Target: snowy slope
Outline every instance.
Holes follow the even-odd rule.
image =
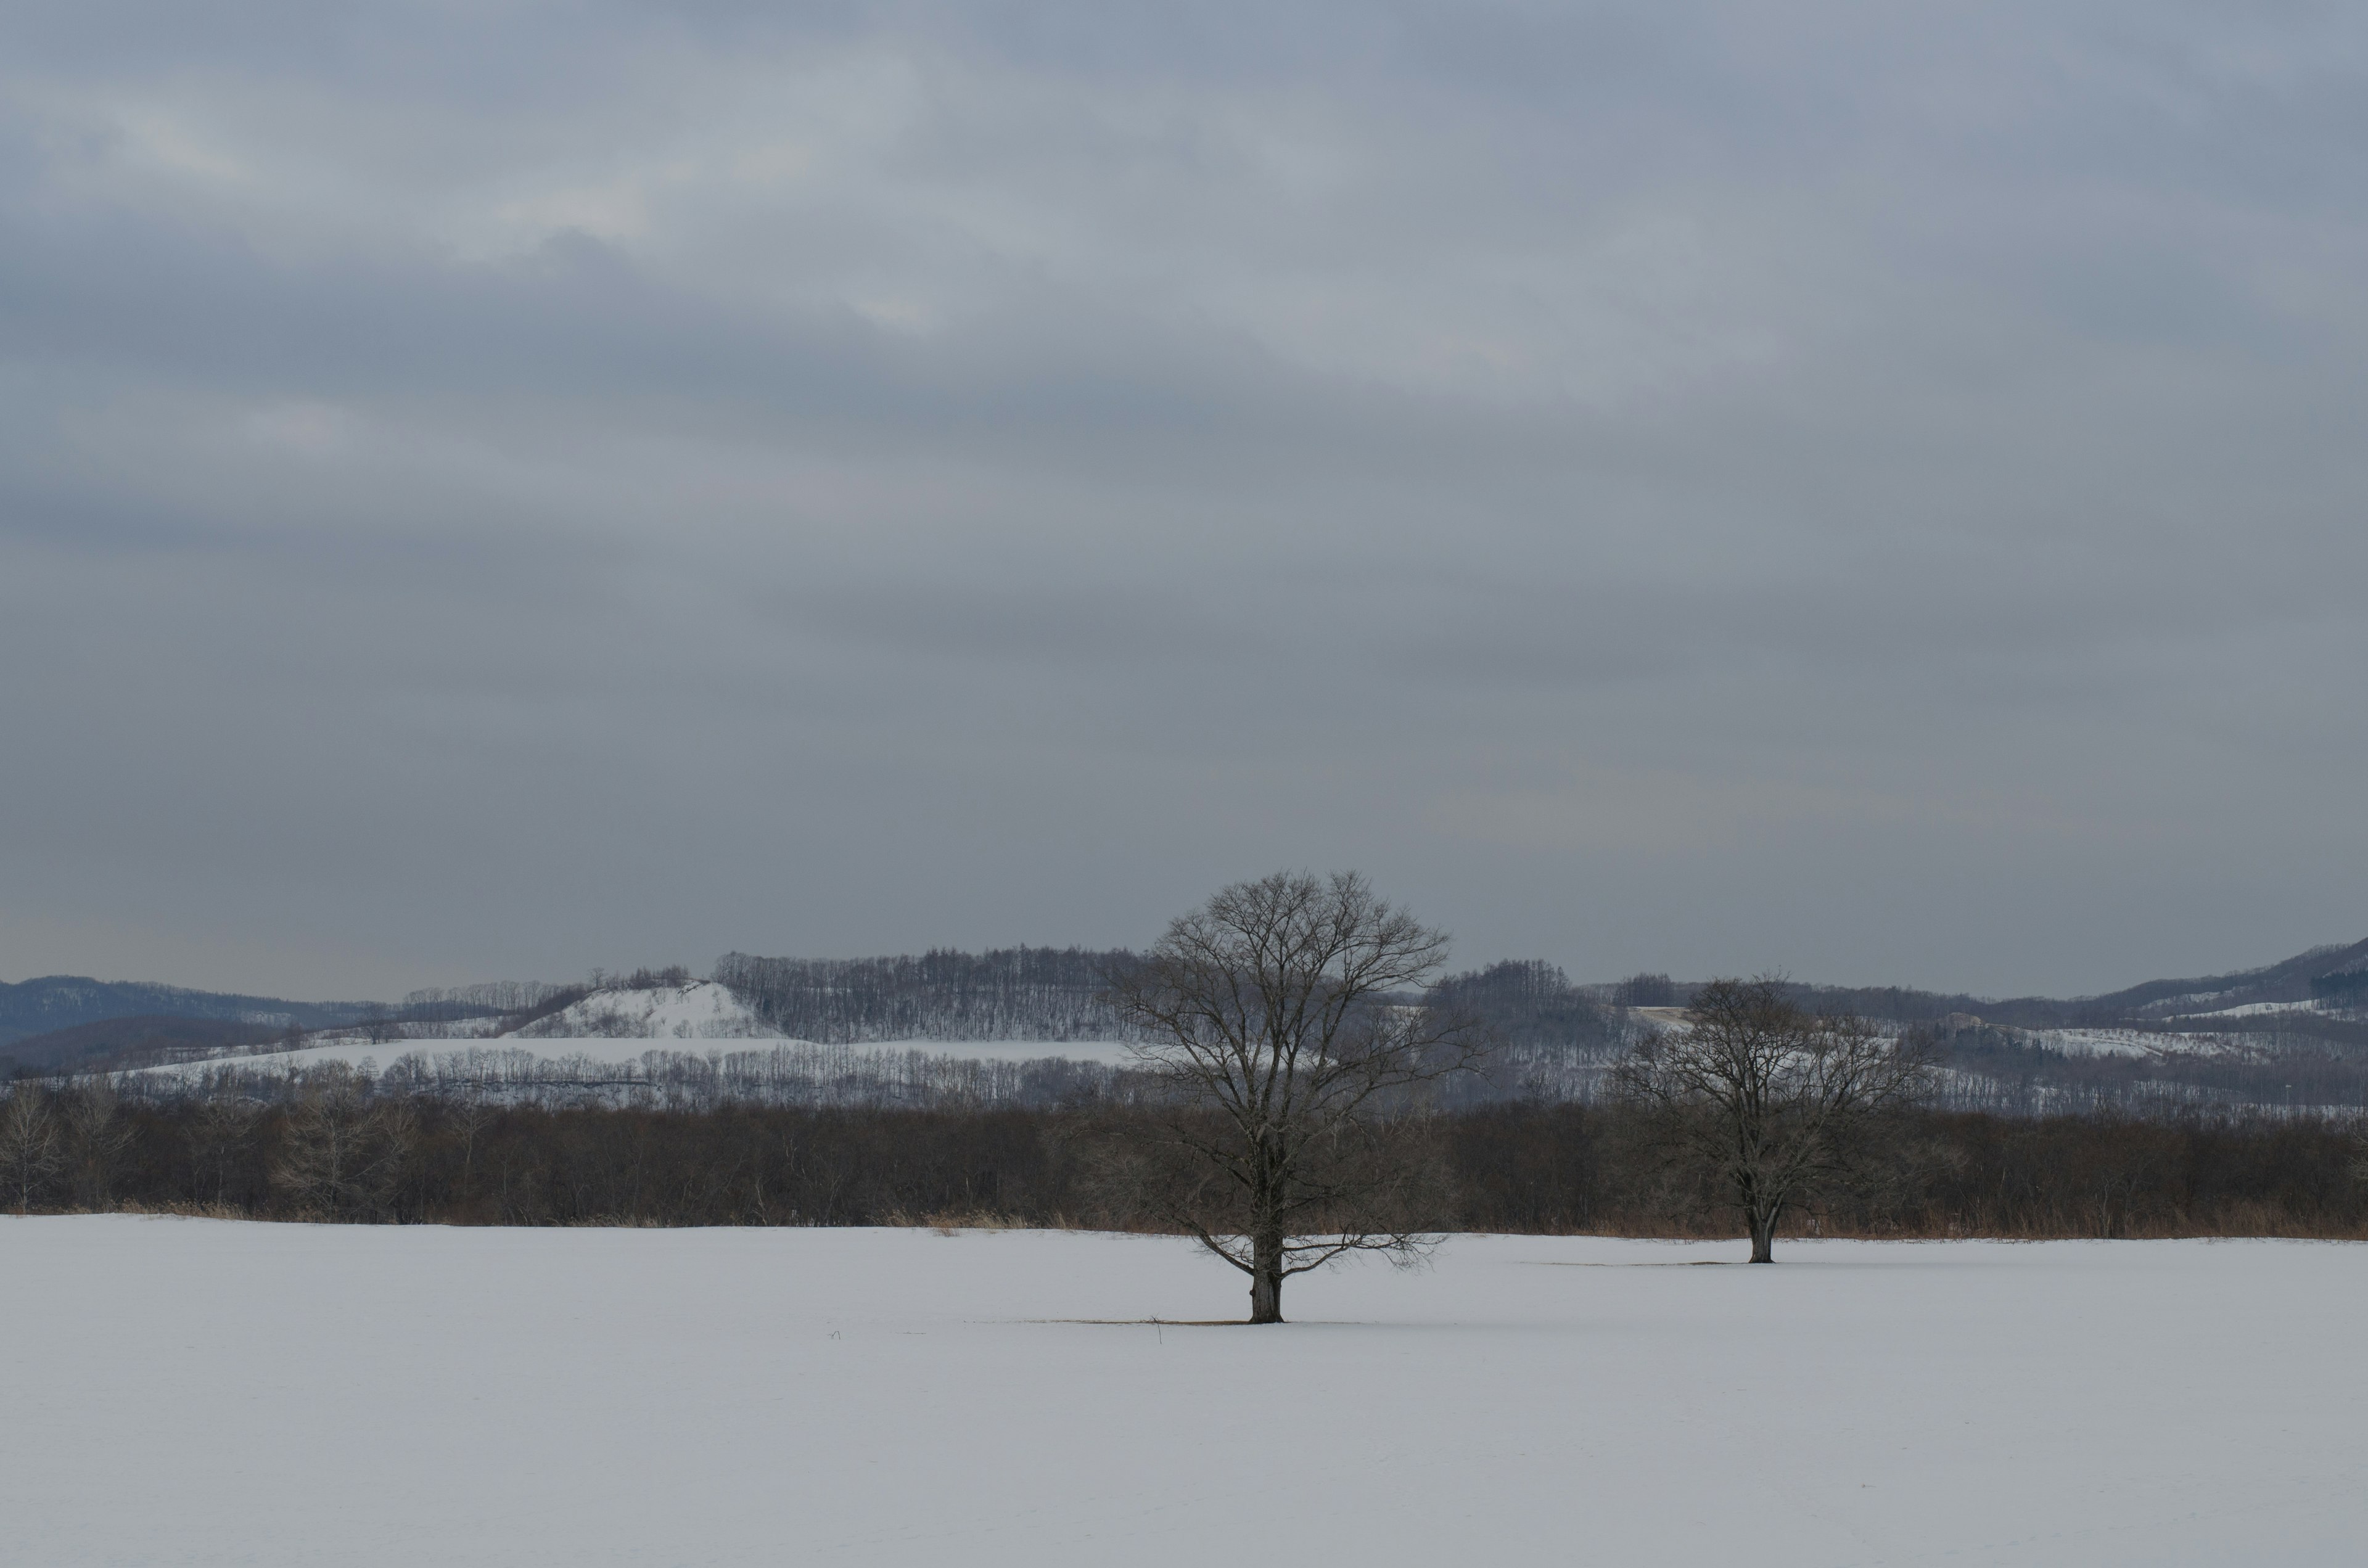
[[[2266,1016],[2271,1015],[2323,1013],[2330,1010],[2323,1001],[2314,999],[2300,1001],[2253,1003],[2221,1008],[2206,1013],[2174,1015],[2178,1018],[2189,1021],[2211,1018],[2231,1018]]]
[[[728,988],[711,981],[648,989],[598,991],[563,1010],[503,1038],[571,1039],[618,1037],[651,1040],[781,1039],[782,1033],[768,1025]]]
[[[2079,1028],[2034,1031],[2031,1038],[2044,1046],[2072,1055],[2184,1056],[2248,1055],[2258,1049],[2259,1041],[2245,1036],[2210,1033],[2178,1033],[2126,1028]]]
[[[196,1078],[226,1065],[267,1074],[334,1062],[384,1069],[402,1057],[417,1055],[433,1065],[448,1066],[476,1054],[520,1051],[547,1062],[577,1059],[607,1064],[640,1063],[651,1053],[684,1053],[702,1057],[794,1043],[780,1037],[655,1038],[611,1035],[594,1037],[504,1037],[477,1040],[406,1040],[384,1044],[346,1039],[293,1051],[205,1059],[142,1070],[143,1074]],[[865,1043],[847,1049],[859,1055],[919,1053],[968,1061],[1026,1062],[1056,1058],[1121,1066],[1132,1062],[1130,1046],[1115,1041],[909,1040]]]
[[[1240,1278],[1173,1240],[1039,1233],[376,1229],[99,1217],[0,1219],[0,1315],[21,1343],[0,1437],[11,1561],[59,1568],[130,1563],[549,1568],[654,1563],[1201,1568],[1242,1558],[1290,1564],[2040,1565],[2352,1564],[2368,1530],[2356,1441],[2368,1359],[2347,1352],[2368,1287],[2368,1247],[2283,1243],[1789,1244],[1775,1268],[1684,1267],[1740,1259],[1743,1248],[1563,1238],[1456,1238],[1426,1273],[1364,1266],[1293,1281],[1283,1328],[1189,1328],[1171,1321],[1238,1316]]]

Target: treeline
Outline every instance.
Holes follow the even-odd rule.
[[[793,1042],[708,1042],[704,1051],[660,1040],[633,1059],[544,1055],[502,1043],[396,1041],[361,1074],[393,1096],[484,1097],[545,1109],[609,1108],[710,1110],[731,1105],[796,1108],[989,1109],[1069,1110],[1136,1101],[1144,1087],[1139,1074],[1127,1066],[1054,1056],[1000,1062],[907,1049]],[[2368,1110],[2368,1065],[2332,1054],[2297,1054],[2253,1060],[2067,1055],[1993,1031],[1967,1031],[1935,1047],[1941,1065],[1925,1101],[1930,1109],[2019,1117],[2106,1115],[2166,1119],[2260,1108],[2269,1113],[2341,1117]],[[1553,1034],[1508,1040],[1479,1072],[1453,1079],[1439,1092],[1442,1108],[1459,1110],[1503,1103],[1600,1106],[1611,1097],[1611,1073],[1629,1046],[1608,1024],[1593,1038]],[[320,1071],[235,1056],[184,1065],[177,1075],[127,1078],[127,1091],[147,1099],[229,1095],[268,1101],[298,1096]]]
[[[1987,1025],[1916,1027],[1905,1032],[1946,1070],[1937,1080],[1930,1102],[1937,1108],[2028,1117],[2108,1112],[2143,1116],[2175,1116],[2187,1111],[2247,1107],[2329,1114],[2368,1109],[2368,1052],[2346,1040],[2293,1029],[2269,1029],[2244,1037],[2215,1036],[2205,1050],[2188,1050],[2182,1035],[2161,1034],[2156,1051],[2121,1054],[2073,1054],[2041,1042],[2045,1038]]]
[[[2368,1005],[2368,968],[2314,976],[2308,983],[2312,997],[2349,1006]]]
[[[1444,1089],[1451,1106],[1463,1107],[1509,1100],[1589,1103],[1602,1096],[1612,1065],[1634,1042],[1636,1029],[1625,1007],[1659,1003],[1607,1003],[1588,989],[1574,985],[1559,967],[1538,960],[1509,960],[1440,980],[1423,994],[1424,1006],[1476,1019],[1488,1028],[1496,1045],[1480,1072],[1451,1080]],[[1656,988],[1670,985],[1666,976],[1639,976],[1622,984],[1623,994],[1661,994]]]
[[[935,949],[924,955],[841,960],[759,958],[733,952],[717,960],[712,977],[745,999],[768,1023],[794,1038],[825,1043],[932,1039],[1058,1040],[1121,1038],[1119,1019],[1104,995],[1112,972],[1134,960],[1128,951],[1019,948],[977,953]]]
[[[1109,1149],[1153,1133],[1143,1109],[1108,1103],[1060,1110],[785,1108],[731,1103],[710,1109],[549,1108],[479,1098],[396,1094],[357,1074],[330,1072],[278,1102],[229,1095],[141,1099],[98,1079],[63,1089],[20,1082],[0,1108],[0,1202],[25,1212],[127,1208],[282,1220],[507,1224],[829,1225],[981,1223],[1135,1227],[1134,1211],[1099,1185]],[[2250,1113],[2145,1119],[2102,1115],[2027,1119],[1921,1109],[1895,1119],[1880,1175],[1791,1218],[1785,1233],[1905,1237],[2141,1237],[2201,1234],[2368,1238],[2368,1196],[2360,1125]],[[1423,1223],[1441,1231],[1691,1236],[1733,1233],[1702,1193],[1672,1186],[1621,1107],[1507,1104],[1428,1117],[1422,1129],[1441,1176]]]
[[[973,954],[937,949],[924,955],[844,960],[767,959],[732,952],[717,961],[712,977],[746,1000],[766,1021],[793,1038],[827,1044],[939,1039],[1039,1040],[1124,1040],[1129,1032],[1108,998],[1110,981],[1137,960],[1131,951],[1021,948]],[[1482,1019],[1524,1062],[1595,1055],[1623,1044],[1628,1028],[1623,1014],[1547,962],[1513,960],[1443,979],[1419,999],[1429,1006],[1456,1008]],[[1645,988],[1671,986],[1666,976],[1645,976]]]
[[[704,1042],[705,1050],[685,1050],[686,1041],[655,1041],[635,1058],[621,1061],[583,1053],[546,1055],[503,1042],[396,1042],[400,1054],[382,1066],[370,1058],[359,1066],[296,1067],[234,1058],[188,1064],[177,1075],[126,1078],[122,1092],[151,1100],[233,1096],[266,1101],[302,1097],[325,1074],[355,1076],[375,1092],[399,1097],[494,1099],[507,1105],[546,1108],[623,1108],[708,1111],[730,1105],[808,1108],[887,1108],[973,1110],[990,1108],[1055,1108],[1124,1100],[1133,1093],[1135,1075],[1124,1069],[1054,1057],[1005,1062],[852,1044],[820,1045],[805,1042]]]
[[[425,987],[406,994],[400,1007],[383,1016],[399,1022],[448,1023],[470,1019],[527,1014],[540,1010],[564,996],[563,1006],[588,993],[590,986],[514,981],[486,983],[453,987]]]

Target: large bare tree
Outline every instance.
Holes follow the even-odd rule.
[[[1773,1235],[1785,1212],[1826,1181],[1863,1170],[1868,1125],[1879,1112],[1914,1098],[1928,1081],[1929,1062],[1913,1045],[1885,1038],[1857,1016],[1816,1014],[1790,1000],[1781,978],[1765,976],[1753,980],[1719,980],[1703,986],[1687,1011],[1684,1028],[1662,1031],[1645,1041],[1617,1070],[1614,1085],[1645,1116],[1649,1133],[1669,1160],[1707,1181],[1743,1217],[1751,1239],[1751,1263],[1771,1263]]]
[[[1355,1250],[1406,1256],[1421,1251],[1420,1221],[1436,1216],[1416,1199],[1424,1172],[1412,1112],[1419,1087],[1474,1064],[1486,1040],[1475,1025],[1407,1000],[1441,965],[1449,938],[1377,896],[1360,874],[1281,873],[1224,888],[1202,907],[1175,920],[1149,953],[1113,980],[1113,999],[1140,1037],[1136,1063],[1165,1087],[1167,1160],[1144,1159],[1132,1168],[1138,1197],[1250,1278],[1252,1324],[1281,1323],[1283,1281]]]

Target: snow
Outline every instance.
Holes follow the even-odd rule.
[[[2243,1052],[2259,1042],[2225,1035],[2120,1028],[2075,1028],[2038,1031],[2035,1037],[2042,1044],[2068,1054],[2150,1056],[2167,1054],[2209,1054],[2216,1052]]]
[[[607,1064],[636,1063],[652,1051],[705,1056],[712,1051],[731,1052],[798,1042],[767,1023],[730,988],[712,981],[676,986],[598,991],[516,1033],[487,1037],[471,1021],[449,1027],[444,1040],[411,1037],[376,1043],[344,1032],[296,1050],[227,1058],[244,1068],[273,1072],[335,1062],[384,1067],[411,1052],[442,1063],[471,1051],[519,1050],[542,1060],[582,1059]],[[1024,1062],[1055,1058],[1124,1066],[1133,1059],[1129,1046],[1117,1040],[914,1040],[861,1042],[854,1051],[985,1061]],[[225,1057],[209,1057],[149,1071],[179,1075],[196,1075],[224,1064]]]
[[[2319,1000],[2311,1000],[2248,1004],[2217,1009],[2211,1012],[2180,1015],[2185,1018],[2234,1017],[2294,1012],[2318,1012],[2327,1010]]]
[[[416,1054],[434,1062],[518,1051],[544,1061],[582,1057],[601,1063],[638,1062],[652,1051],[705,1055],[708,1051],[750,1050],[752,1046],[723,1041],[658,1040],[643,1037],[543,1038],[529,1039],[506,1036],[484,1040],[406,1040],[379,1043],[347,1039],[291,1051],[234,1056],[203,1058],[143,1071],[154,1074],[195,1077],[225,1066],[271,1073],[336,1062],[385,1068],[402,1057]]]
[[[640,989],[613,989],[596,992],[555,1014],[529,1025],[522,1033],[537,1038],[575,1039],[589,1036],[630,1035],[645,1040],[784,1039],[727,987],[713,982],[698,982],[684,985]]]
[[[1099,1040],[970,1040],[950,1041],[913,1040],[881,1043],[875,1049],[892,1051],[918,1051],[928,1055],[955,1057],[969,1060],[1021,1062],[1058,1057],[1076,1062],[1092,1062],[1112,1066],[1129,1066],[1135,1061],[1133,1046],[1122,1041]]]
[[[1740,1259],[1742,1246],[1485,1236],[1451,1240],[1428,1273],[1359,1266],[1292,1282],[1284,1328],[1120,1325],[1059,1320],[1235,1317],[1240,1278],[1176,1240],[1074,1233],[898,1231],[523,1231],[271,1225],[113,1216],[0,1220],[0,1309],[17,1346],[0,1443],[12,1561],[50,1564],[1110,1564],[1514,1562],[2092,1565],[2356,1562],[2368,1525],[2355,1444],[2368,1360],[2348,1351],[2368,1281],[2368,1247],[2291,1243],[1788,1244],[1774,1268],[1684,1267]]]
[[[268,1073],[335,1062],[386,1068],[404,1056],[416,1054],[434,1063],[450,1064],[457,1059],[518,1051],[542,1060],[584,1059],[605,1064],[640,1063],[650,1052],[689,1054],[703,1058],[712,1051],[727,1053],[795,1043],[779,1035],[763,1039],[674,1039],[620,1036],[547,1038],[507,1036],[481,1040],[408,1040],[380,1043],[347,1039],[287,1051],[201,1059],[142,1071],[151,1074],[191,1077],[227,1066]],[[900,1055],[911,1051],[965,1060],[1025,1062],[1056,1057],[1122,1066],[1132,1061],[1131,1047],[1116,1041],[961,1040],[914,1040],[865,1043],[848,1048],[851,1051]]]

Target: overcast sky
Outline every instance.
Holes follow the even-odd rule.
[[[2368,932],[2368,15],[2355,6],[2123,5],[21,5],[0,11],[0,980],[62,971],[321,997],[755,952],[826,957],[1002,944],[1139,944],[1224,881],[1282,867],[1355,868],[1456,936],[1460,962],[1540,956],[1596,980],[1644,968],[2066,994],[2256,962]]]

